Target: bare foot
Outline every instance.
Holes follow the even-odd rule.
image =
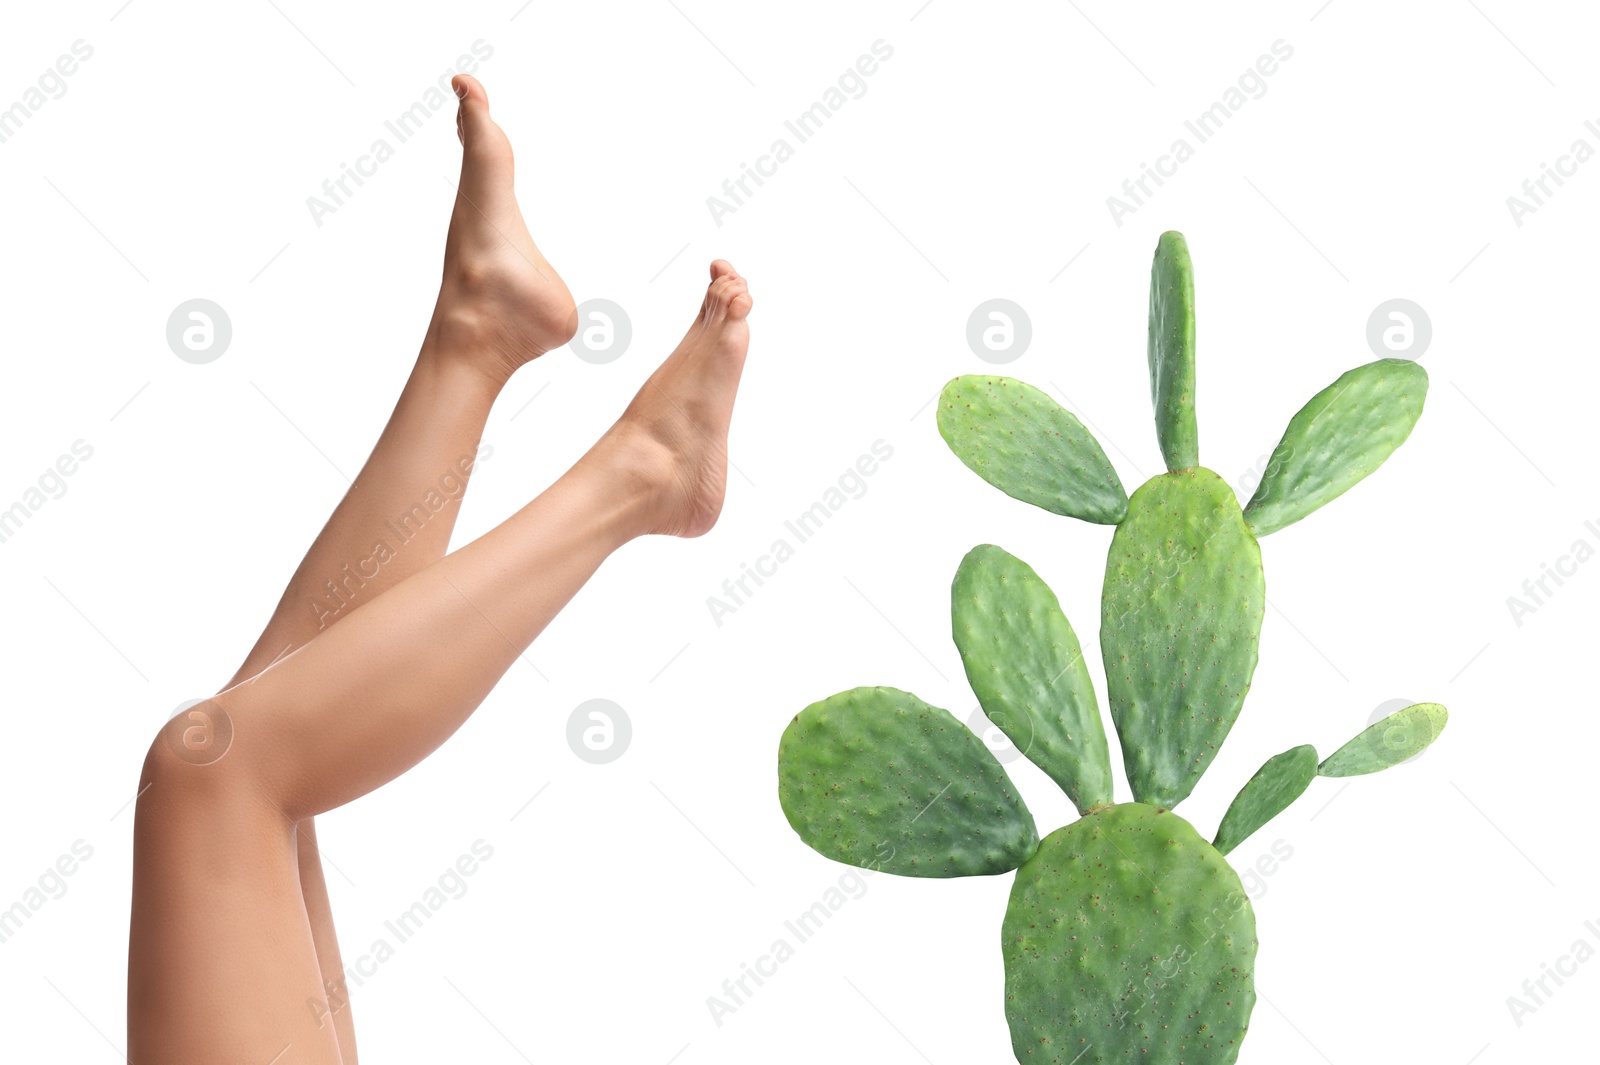
[[[443,280],[433,326],[442,353],[472,362],[501,384],[522,364],[570,340],[577,328],[576,307],[566,285],[533,242],[514,196],[512,147],[505,134],[491,118],[485,88],[471,76],[458,75],[452,80],[460,100],[456,127],[464,148],[460,180],[446,243]]]
[[[679,345],[643,385],[622,416],[590,454],[605,465],[610,476],[622,475],[643,487],[642,532],[695,538],[712,529],[722,509],[728,469],[727,442],[733,406],[749,342],[748,316],[753,304],[746,282],[727,261],[711,263],[711,281],[700,311]]]

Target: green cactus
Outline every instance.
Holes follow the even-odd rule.
[[[1254,1003],[1255,918],[1249,899],[1224,856],[1296,800],[1318,776],[1354,776],[1383,770],[1415,756],[1439,736],[1448,715],[1437,703],[1412,705],[1371,726],[1323,761],[1309,744],[1270,758],[1240,791],[1209,843],[1171,809],[1194,790],[1232,728],[1252,682],[1266,598],[1258,538],[1297,522],[1371,473],[1406,439],[1422,410],[1428,376],[1416,364],[1387,358],[1349,371],[1291,418],[1257,493],[1243,509],[1222,478],[1199,465],[1195,405],[1193,274],[1185,238],[1169,231],[1158,242],[1151,277],[1148,359],[1158,441],[1168,469],[1128,496],[1101,447],[1077,419],[1031,385],[1002,377],[968,376],[949,382],[939,399],[938,430],[959,460],[1007,495],[1064,516],[1115,526],[1103,588],[1100,642],[1111,711],[1134,801],[1114,805],[1108,742],[1078,639],[1049,586],[1026,563],[994,545],[979,545],[962,560],[951,587],[952,631],[968,679],[987,718],[1064,790],[1083,816],[1040,840],[1029,812],[994,754],[951,714],[893,688],[855,688],[808,706],[786,728],[779,749],[779,800],[801,840],[834,860],[903,875],[932,878],[1017,872],[1002,927],[1006,1014],[1018,1062],[1222,1065],[1236,1061]]]

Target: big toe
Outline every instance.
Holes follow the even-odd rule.
[[[464,168],[483,170],[490,179],[509,175],[512,157],[509,140],[491,116],[487,94],[482,84],[469,75],[456,75],[452,82],[460,100],[457,117],[457,131],[465,149]]]

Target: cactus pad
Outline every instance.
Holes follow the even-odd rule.
[[[841,862],[907,876],[940,877],[999,874],[1019,867],[1039,845],[1034,820],[991,751],[948,711],[927,704],[911,694],[888,687],[862,687],[843,692],[809,706],[795,717],[784,733],[779,748],[779,798],[790,824],[805,842],[823,855]]]
[[[1253,972],[1257,944],[1253,909],[1237,875],[1222,856],[1175,813],[1131,802],[1099,810],[1049,835],[1017,874],[1002,931],[1007,1016],[1017,1061],[1055,1065],[1140,1062],[1156,1065],[1224,1065],[1235,1062],[1255,999]]]
[[[1310,745],[1303,745],[1291,749],[1269,759],[1239,792],[1220,823],[1213,844],[1220,853],[1227,854],[1297,799],[1318,775],[1318,761],[1316,749]]]
[[[1121,741],[1126,771],[1137,801],[1170,808],[1186,798],[1210,763],[1236,719],[1253,676],[1264,609],[1264,583],[1259,546],[1246,526],[1231,488],[1213,472],[1199,467],[1153,478],[1133,494],[1127,517],[1114,534],[1105,576],[1100,639],[1109,692],[1110,709]]]
[[[1449,716],[1443,706],[1433,703],[1421,703],[1407,707],[1373,724],[1327,758],[1319,768],[1319,775],[1327,777],[1342,777],[1369,774],[1397,765],[1413,757],[1430,745],[1442,733]]]
[[[1423,408],[1428,385],[1427,372],[1413,361],[1384,359],[1352,369],[1307,402],[1291,420],[1244,515],[1258,538],[1286,527],[1333,500],[1378,468],[1408,437]]]
[[[1195,329],[1193,268],[1185,240],[1181,234],[1171,231],[1161,234],[1153,260],[1149,297],[1148,360],[1152,400],[1160,447],[1169,472],[1198,466],[1198,435],[1195,402]]]
[[[979,545],[965,556],[952,583],[952,630],[969,682],[988,718],[1008,736],[1018,748],[1058,783],[1081,812],[1112,802],[1112,780],[1108,746],[1093,687],[1075,634],[1050,587],[1024,562],[994,545]]]
[[[1117,524],[1126,512],[1127,494],[1100,445],[1076,417],[1035,387],[1011,378],[969,375],[950,380],[939,397],[937,420],[939,432],[955,455],[980,477],[1006,494],[1054,513],[1102,524]]]

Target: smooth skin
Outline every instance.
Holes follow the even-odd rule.
[[[614,550],[644,534],[699,536],[714,525],[725,495],[727,431],[748,344],[749,288],[728,262],[715,261],[705,299],[682,342],[650,377],[618,421],[550,488],[488,534],[446,555],[460,497],[423,519],[372,577],[346,583],[343,602],[326,592],[379,542],[396,539],[384,524],[407,512],[444,476],[467,473],[493,400],[516,368],[569,340],[578,326],[572,296],[529,236],[514,196],[512,151],[474,78],[457,76],[458,130],[465,150],[439,298],[414,369],[370,458],[301,563],[255,647],[223,692],[162,728],[144,760],[136,810],[128,1007],[130,1065],[233,1061],[282,1065],[355,1065],[358,1054],[312,818],[389,782],[426,757],[459,728],[511,665]],[[221,758],[194,757],[194,722],[231,734]]]

